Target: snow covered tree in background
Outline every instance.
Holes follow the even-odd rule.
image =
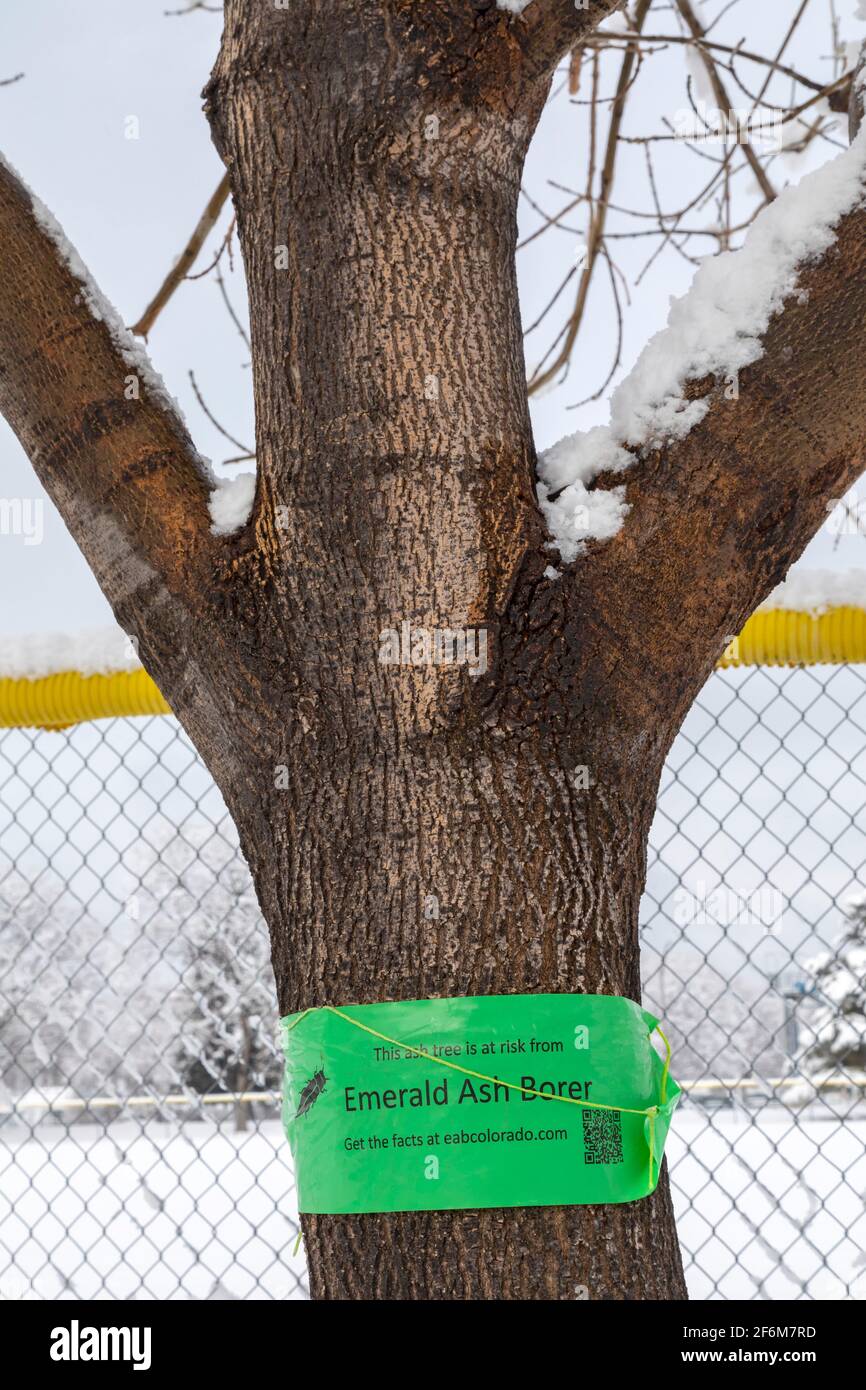
[[[189,1087],[200,1093],[272,1089],[280,1085],[281,1059],[267,935],[247,870],[239,862],[234,848],[205,825],[186,825],[183,835],[162,836],[153,844],[134,846],[127,863],[140,888],[111,920],[98,921],[55,873],[7,875],[0,898],[4,969],[0,1001],[0,1084],[10,1101],[56,1099],[59,1092],[80,1099]],[[238,1103],[235,1116],[241,1127],[250,1107]]]
[[[179,1026],[180,1044],[172,1057],[181,1081],[201,1093],[256,1091],[280,1086],[281,1058],[267,934],[247,869],[238,863],[235,849],[207,827],[186,827],[184,833],[147,850],[145,863],[140,849],[134,856],[142,885],[141,919],[171,925],[171,960],[178,977],[170,1001]],[[237,1128],[244,1128],[250,1107],[239,1101],[236,1107]]]
[[[4,966],[0,1008],[0,1081],[10,1101],[21,1101],[31,1089],[35,1099],[48,1099],[59,1091],[82,1099],[105,1093],[123,1096],[153,1086],[171,1085],[178,1078],[168,1056],[179,1026],[174,1004],[179,972],[168,960],[175,934],[167,927],[161,939],[158,930],[143,933],[135,922],[122,916],[110,925],[95,919],[56,874],[42,871],[31,882],[21,873],[6,878],[0,900]]]
[[[848,925],[832,948],[807,962],[806,993],[808,1001],[801,1009],[801,1023],[805,1041],[798,1059],[800,1073],[816,1088],[825,1080],[837,1082],[847,1080],[866,1085],[866,892],[851,899],[843,908]]]
[[[517,206],[525,157],[560,61],[569,57],[569,88],[603,92],[592,113],[590,170],[585,255],[569,271],[577,296],[550,363],[532,372],[532,390],[563,369],[585,318],[593,329],[589,283],[602,251],[623,117],[651,11],[661,24],[672,6],[635,0],[612,43],[621,63],[613,100],[597,84],[596,31],[620,0],[334,0],[226,0],[222,45],[206,90],[206,111],[235,205],[249,295],[256,416],[256,478],[217,488],[164,387],[45,209],[10,168],[0,167],[0,404],[142,658],[217,781],[236,824],[270,934],[280,1011],[340,1003],[518,992],[591,992],[639,997],[638,911],[660,770],[683,718],[731,637],[785,574],[866,462],[866,131],[794,189],[777,190],[742,132],[713,170],[719,212],[703,211],[716,250],[612,398],[610,424],[573,437],[538,458],[532,434],[515,266]],[[595,1299],[680,1299],[686,1294],[666,1176],[650,1199],[629,1205],[303,1217],[313,1295],[332,1298],[571,1299],[581,1286]],[[381,659],[382,633],[414,629],[484,634],[485,666]],[[724,220],[734,156],[764,208],[735,253]],[[711,69],[700,7],[676,0],[686,42]],[[694,207],[668,216],[655,200],[667,243]],[[596,160],[597,108],[609,116],[608,149]],[[726,126],[732,109],[716,68],[712,92]],[[855,133],[862,103],[848,72]],[[841,79],[809,99],[839,99]]]
[[[76,999],[83,992],[88,1004],[99,986],[86,959],[93,935],[87,930],[75,935],[67,905],[57,901],[49,911],[34,897],[27,883],[18,878],[4,882],[0,906],[0,923],[5,967],[0,1006],[0,1085],[7,1100],[19,1100],[32,1086],[46,1095],[70,1084],[73,1073],[83,1062],[81,1055],[71,1060],[64,1022],[59,1015],[63,1000],[71,1007],[66,1019],[77,1017]]]

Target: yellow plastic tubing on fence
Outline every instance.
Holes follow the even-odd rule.
[[[60,729],[82,722],[112,717],[157,715],[171,713],[168,705],[146,672],[138,671],[85,677],[75,672],[64,672],[37,680],[0,678],[0,728],[27,728]],[[737,639],[731,643],[718,664],[722,668],[745,666],[799,666],[821,664],[850,664],[866,662],[866,609],[839,606],[817,617],[805,612],[783,610],[761,611],[752,616]]]
[[[852,664],[866,662],[866,610],[852,607],[836,607],[818,616],[805,612],[786,610],[759,611],[749,619],[738,638],[733,641],[718,664],[722,667],[755,666],[800,666],[826,664]]]
[[[0,728],[33,727],[56,730],[78,723],[111,717],[153,715],[170,713],[170,708],[149,676],[142,670],[105,675],[83,676],[75,672],[63,672],[38,680],[0,678]]]

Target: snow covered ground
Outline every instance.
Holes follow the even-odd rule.
[[[24,1127],[5,1126],[0,1154],[0,1298],[139,1299],[303,1299],[304,1253],[293,1255],[298,1229],[293,1179],[279,1120],[272,1120],[239,1136],[230,1125],[115,1122],[104,1129],[80,1125],[68,1130],[45,1123],[33,1134]]]
[[[184,1124],[115,1122],[106,1131],[41,1125],[35,1134],[7,1125],[0,1157],[0,1298],[211,1299],[303,1299],[304,1251],[294,1254],[297,1213],[288,1150],[276,1118],[242,1135],[203,1121]],[[728,1110],[708,1114],[686,1103],[677,1116],[667,1152],[673,1165],[676,1207],[691,1296],[697,1299],[866,1298],[866,1119],[850,1122],[797,1118],[776,1107],[757,1116]]]
[[[813,1119],[772,1106],[758,1115],[730,1109],[708,1114],[687,1103],[677,1113],[667,1147],[674,1185],[674,1199],[690,1294],[693,1299],[863,1299],[866,1294],[866,1120]]]

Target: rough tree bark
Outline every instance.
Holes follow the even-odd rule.
[[[207,480],[181,427],[148,388],[135,403],[123,399],[124,363],[103,323],[95,322],[12,173],[0,171],[0,403],[152,673],[213,772],[235,819],[271,934],[280,1008],[480,993],[583,991],[640,996],[637,916],[658,777],[679,724],[726,642],[799,554],[825,510],[861,472],[866,431],[866,213],[845,219],[836,244],[769,328],[762,360],[742,375],[736,405],[711,378],[688,388],[710,401],[706,419],[681,443],[643,457],[625,477],[631,513],[615,540],[591,547],[553,583],[543,576],[552,554],[538,508],[514,267],[516,201],[524,157],[556,62],[614,6],[614,0],[537,0],[518,18],[483,0],[298,0],[286,11],[265,0],[227,0],[224,40],[206,95],[210,125],[230,177],[250,290],[259,473],[254,515],[239,534],[216,539],[207,528]],[[584,1284],[594,1299],[681,1299],[685,1293],[666,1176],[652,1198],[629,1206],[304,1218],[313,1294],[333,1298],[569,1299]],[[473,679],[466,667],[381,665],[379,633],[408,619],[415,627],[484,629],[489,670]]]

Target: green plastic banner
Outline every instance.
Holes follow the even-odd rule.
[[[314,1009],[282,1019],[285,1059],[284,1122],[294,1158],[301,1213],[350,1213],[629,1202],[650,1195],[657,1183],[664,1145],[679,1090],[651,1040],[659,1021],[630,999],[573,993],[455,998]]]

